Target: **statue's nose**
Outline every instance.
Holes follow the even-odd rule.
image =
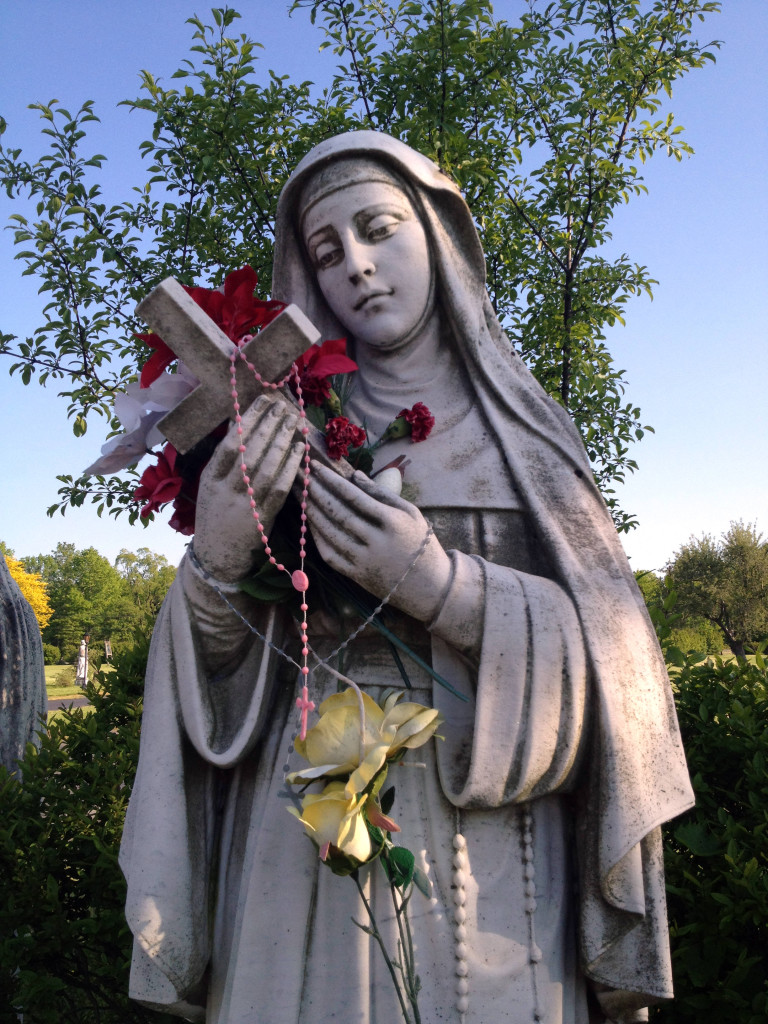
[[[346,266],[349,279],[353,284],[357,284],[365,277],[370,277],[375,271],[375,265],[371,257],[370,247],[362,245],[356,242],[347,245],[346,256]]]

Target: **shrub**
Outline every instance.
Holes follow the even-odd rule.
[[[57,687],[75,687],[76,674],[74,666],[63,666],[61,670],[57,672],[55,677],[54,682]]]
[[[61,660],[61,653],[59,647],[53,644],[43,643],[44,664],[51,665],[59,664]]]
[[[117,657],[107,684],[101,677],[87,690],[94,710],[86,716],[81,710],[63,711],[43,734],[39,750],[29,745],[22,765],[24,785],[0,770],[0,1021],[29,1024],[130,1024],[171,1021],[169,1017],[149,1012],[127,999],[128,977],[132,940],[124,918],[125,883],[116,861],[125,811],[137,764],[142,690],[147,644]]]
[[[677,708],[697,802],[695,808],[665,828],[665,862],[676,996],[674,1002],[655,1010],[653,1019],[661,1024],[699,1024],[703,1020],[728,1020],[730,1024],[763,1024],[768,1018],[768,984],[765,973],[765,952],[768,947],[768,671],[760,653],[754,663],[725,663],[719,658],[695,665],[670,648]]]
[[[718,655],[722,653],[724,645],[722,632],[713,624],[701,619],[694,623],[672,628],[669,641],[682,651],[687,652],[697,651],[704,655]]]

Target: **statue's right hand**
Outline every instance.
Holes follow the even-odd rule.
[[[221,581],[233,582],[246,577],[262,554],[263,546],[252,512],[241,469],[241,460],[246,463],[256,509],[264,529],[268,533],[291,488],[303,455],[303,443],[294,439],[298,418],[283,401],[262,396],[241,416],[242,436],[238,436],[236,424],[231,424],[227,436],[219,445],[202,475],[197,503],[194,548],[197,559],[208,572]],[[245,453],[238,451],[241,444],[245,446]]]

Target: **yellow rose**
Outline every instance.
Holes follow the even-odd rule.
[[[366,797],[347,797],[343,781],[330,782],[320,794],[309,794],[302,799],[302,815],[292,808],[287,809],[301,821],[310,837],[319,846],[321,859],[327,859],[330,845],[346,856],[354,858],[356,862],[363,863],[372,855],[372,844],[363,815]]]
[[[325,777],[350,775],[344,791],[348,797],[361,793],[383,766],[405,748],[418,748],[433,735],[443,719],[438,711],[413,702],[398,703],[404,691],[391,692],[384,700],[382,707],[366,694],[362,694],[365,726],[362,731],[358,694],[350,688],[326,699],[319,708],[320,720],[307,733],[305,741],[297,740],[294,749],[310,764],[309,768],[290,774],[287,781],[302,783]]]

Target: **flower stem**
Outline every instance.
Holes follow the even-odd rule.
[[[398,904],[397,888],[391,880],[390,887],[400,938],[398,945],[401,951],[402,971],[409,1001],[414,1014],[414,1024],[422,1024],[417,1000],[418,996],[414,971],[414,955],[411,929],[407,914],[407,905],[409,898],[400,897],[400,901]]]
[[[354,880],[361,898],[368,914],[371,925],[371,934],[378,944],[383,956],[390,974],[394,983],[404,1020],[405,1024],[420,1024],[420,1018],[413,1022],[406,1006],[394,966],[388,954],[374,916],[372,908],[364,893],[357,870],[350,875]]]

